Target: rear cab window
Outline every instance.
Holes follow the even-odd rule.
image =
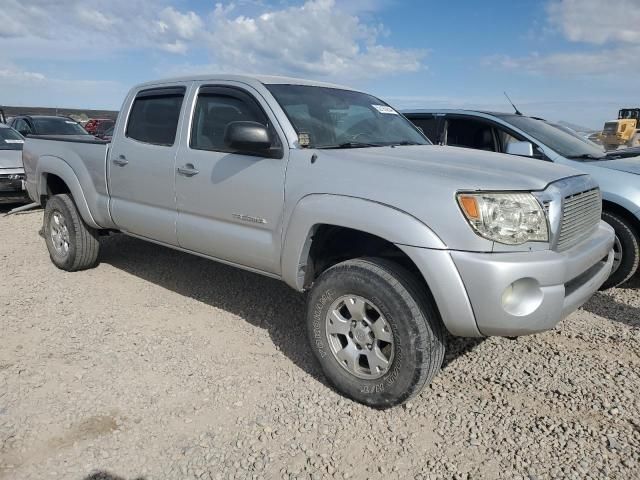
[[[178,87],[170,87],[154,88],[141,91],[136,95],[131,108],[126,129],[126,137],[140,142],[162,146],[173,146],[176,139],[177,132],[181,109],[186,90],[182,85]]]

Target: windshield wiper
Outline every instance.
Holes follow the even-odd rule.
[[[589,160],[601,160],[606,158],[606,155],[597,156],[592,154],[588,154],[573,155],[565,157],[569,159],[582,160],[580,159]]]
[[[332,145],[316,147],[318,149],[339,149],[356,148],[379,147],[384,145],[375,143],[355,142],[347,142],[336,145]]]
[[[426,143],[422,143],[411,141],[401,141],[397,142],[393,142],[385,145],[387,145],[392,147],[397,146],[407,146],[422,145],[426,145]]]

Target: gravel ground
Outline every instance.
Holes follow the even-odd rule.
[[[640,478],[640,297],[637,286],[600,293],[551,332],[515,340],[492,338],[483,341],[450,338],[443,370],[423,393],[407,405],[382,412],[346,400],[328,387],[307,347],[303,325],[304,297],[278,282],[120,235],[103,238],[101,264],[94,270],[71,274],[59,271],[50,263],[43,240],[38,236],[42,212],[0,218],[0,479],[106,479],[350,478],[455,479]]]

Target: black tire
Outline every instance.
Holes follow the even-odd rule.
[[[377,408],[386,408],[401,404],[417,394],[431,381],[442,365],[445,349],[443,325],[430,293],[411,273],[395,263],[384,259],[361,258],[343,262],[330,268],[320,276],[309,295],[307,310],[307,327],[311,347],[329,381],[339,392],[356,401]],[[343,367],[332,349],[327,333],[327,315],[331,306],[342,298],[350,295],[358,296],[375,305],[390,327],[393,340],[394,354],[382,377],[375,379],[360,378]]]
[[[70,195],[66,194],[51,196],[47,201],[44,213],[43,232],[49,254],[52,262],[59,268],[66,271],[79,271],[94,267],[97,263],[99,248],[98,231],[87,225],[80,215]],[[66,241],[62,242],[67,247],[56,247],[58,237],[53,233],[65,230],[60,227],[62,221],[66,231]]]
[[[614,228],[616,236],[616,244],[614,248],[614,252],[619,258],[619,263],[617,267],[614,264],[614,269],[611,274],[601,287],[601,291],[607,289],[623,284],[635,274],[638,268],[640,257],[640,241],[637,233],[633,225],[623,217],[615,213],[608,211],[603,211],[602,219]]]

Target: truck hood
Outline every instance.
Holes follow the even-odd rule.
[[[583,174],[573,168],[529,158],[455,147],[428,145],[408,146],[330,150],[322,151],[321,155],[340,156],[340,162],[362,163],[362,169],[370,169],[376,164],[396,170],[400,169],[418,175],[425,175],[431,178],[440,177],[447,183],[455,184],[457,190],[543,190],[551,183],[560,179]],[[390,172],[389,181],[397,176]]]
[[[22,150],[0,150],[0,169],[9,169],[22,168]]]
[[[455,147],[428,145],[305,151],[301,149],[293,150],[287,173],[288,194],[291,199],[302,198],[310,193],[346,196],[374,202],[408,214],[429,227],[447,248],[454,250],[493,252],[493,242],[477,235],[468,224],[456,201],[456,193],[463,191],[542,191],[550,184],[569,177],[580,177],[586,174],[569,167],[535,159]],[[378,219],[368,218],[361,221],[375,223]],[[413,245],[418,246],[423,239],[418,238]],[[530,247],[522,246],[524,252]]]
[[[636,174],[640,175],[640,155],[635,157],[618,159],[612,160],[607,160],[599,161],[594,164],[599,167],[606,168],[620,171],[628,173]]]

